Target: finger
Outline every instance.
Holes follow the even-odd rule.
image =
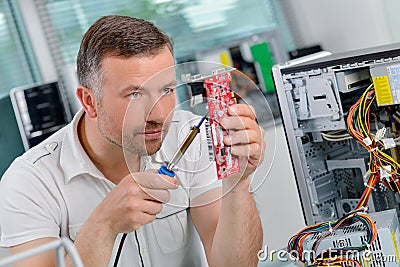
[[[179,183],[177,179],[166,175],[158,174],[151,172],[143,172],[145,173],[140,173],[134,174],[132,175],[137,184],[143,187],[151,189],[175,189],[178,187]]]
[[[252,129],[258,129],[259,127],[255,120],[248,117],[230,116],[226,116],[221,119],[220,123],[223,128],[227,130],[233,130]]]
[[[229,107],[228,108],[228,114],[232,116],[239,116],[248,117],[254,120],[256,117],[255,109],[250,105],[244,104],[235,104]]]
[[[153,189],[142,187],[142,189],[145,193],[146,194],[145,199],[157,201],[162,203],[166,203],[169,202],[170,198],[170,194],[168,190],[164,189]]]
[[[136,215],[131,218],[131,220],[137,224],[139,224],[133,228],[137,229],[139,228],[143,225],[150,223],[155,220],[156,216],[155,214],[149,214],[145,212],[142,212],[138,215]]]
[[[158,170],[156,169],[149,169],[144,172],[146,173],[154,174],[163,175],[161,176],[167,179],[167,181],[174,183],[178,185],[180,184],[179,180],[175,177],[172,177],[167,175],[161,174],[159,172],[159,168]]]
[[[262,143],[262,138],[261,131],[253,130],[239,130],[229,135],[224,138],[224,143],[229,146],[232,145],[240,144],[257,143]]]
[[[159,202],[148,200],[148,202],[147,200],[143,206],[143,212],[148,214],[151,215],[155,215],[159,214],[162,210],[162,204]]]
[[[232,155],[233,155],[241,157],[249,157],[258,158],[261,156],[262,152],[262,147],[260,144],[256,143],[250,143],[252,144],[239,145],[235,145],[230,147]]]

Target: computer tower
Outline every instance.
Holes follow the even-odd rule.
[[[400,70],[400,43],[337,54],[322,52],[273,66],[273,76],[291,158],[293,168],[306,223],[310,224],[337,219],[355,208],[365,189],[371,173],[370,152],[348,132],[348,124],[347,120],[350,109],[371,85],[375,88],[377,100],[372,101],[368,112],[372,142],[379,142],[378,137],[393,141],[391,147],[381,149],[396,161],[400,158],[398,138],[400,133],[400,80],[396,77]],[[399,193],[384,186],[382,180],[374,188],[368,203],[369,212],[376,212],[393,209],[399,214],[400,204]],[[392,170],[394,179],[397,180],[397,170]],[[385,176],[381,172],[381,179]]]
[[[25,149],[26,150],[38,144],[58,130],[68,124],[71,119],[71,114],[68,103],[59,83],[55,81],[45,83],[28,85],[15,88],[10,91],[10,96],[17,121],[21,138]]]

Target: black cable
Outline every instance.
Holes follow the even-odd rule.
[[[135,233],[135,237],[138,248],[138,252],[140,257],[141,265],[143,267],[144,267],[144,264],[140,249],[140,244],[138,238],[136,230]]]
[[[120,241],[118,249],[114,262],[113,267],[117,267],[122,250],[124,242],[127,236],[127,233],[124,233]],[[138,251],[141,263],[141,266],[144,267],[144,264],[142,256],[140,250],[140,244],[138,238],[136,230],[135,233],[135,237],[138,248]]]
[[[113,267],[117,267],[118,263],[120,257],[124,242],[127,236],[127,233],[124,233],[120,241],[118,249],[114,262]]]

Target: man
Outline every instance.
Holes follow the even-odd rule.
[[[2,233],[0,245],[11,247],[11,253],[17,253],[40,245],[62,236],[67,236],[73,240],[85,266],[107,266],[114,262],[122,233],[129,233],[122,247],[119,266],[257,266],[257,253],[261,246],[262,232],[254,200],[249,192],[249,182],[248,177],[262,160],[264,149],[262,129],[256,124],[253,110],[247,105],[235,105],[221,122],[223,128],[235,130],[230,139],[224,140],[231,148],[233,154],[241,157],[243,175],[226,178],[220,184],[216,183],[215,165],[205,164],[203,160],[184,160],[182,171],[177,170],[176,178],[156,174],[157,164],[170,157],[181,141],[181,130],[185,132],[199,119],[186,112],[173,112],[175,104],[173,67],[174,63],[172,44],[169,38],[152,24],[144,20],[121,16],[106,16],[95,22],[83,37],[77,61],[80,84],[76,92],[83,108],[74,118],[72,123],[16,160],[5,174],[0,184],[0,221]],[[55,266],[54,253],[49,252],[23,261],[18,266]],[[206,146],[198,138],[187,153],[194,155],[206,154]],[[193,168],[192,172],[185,172],[184,168]],[[187,121],[194,122],[188,126]]]

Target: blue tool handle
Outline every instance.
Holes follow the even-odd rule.
[[[175,175],[174,171],[170,170],[168,170],[166,166],[163,165],[158,171],[159,174],[167,175],[171,177],[175,177]]]

